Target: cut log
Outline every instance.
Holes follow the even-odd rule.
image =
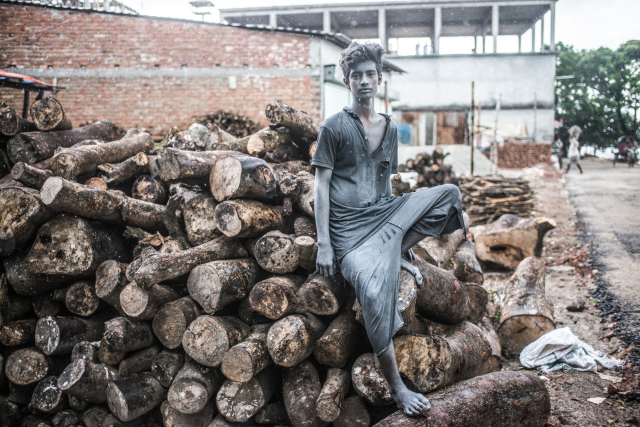
[[[73,128],[71,121],[65,112],[61,104],[56,98],[50,97],[46,97],[35,101],[30,107],[30,115],[37,129],[41,131],[69,130]]]
[[[96,188],[104,190],[108,190],[108,186],[106,182],[103,178],[99,177],[92,177],[94,178],[90,178],[84,182],[84,185],[87,186]]]
[[[76,411],[82,411],[86,409],[90,404],[91,403],[81,399],[79,399],[76,397],[67,395],[67,397],[68,403],[70,408]]]
[[[69,395],[93,403],[105,403],[107,399],[105,392],[109,381],[119,378],[117,371],[110,366],[99,363],[95,363],[82,359],[77,359],[65,368],[58,378],[58,387]]]
[[[415,315],[413,319],[410,320],[408,324],[406,324],[396,332],[394,336],[411,335],[415,334],[424,335],[431,335],[431,329],[424,320],[419,315]]]
[[[221,366],[222,373],[231,380],[237,382],[246,382],[273,363],[268,350],[267,343],[267,336],[268,330],[271,324],[254,325],[252,334],[245,340],[235,345],[225,354]]]
[[[294,242],[294,236],[285,234],[279,231],[273,230],[258,238],[252,246],[252,254],[260,266],[266,271],[277,274],[282,274],[291,273],[298,268],[298,258]]]
[[[150,203],[162,204],[167,200],[167,192],[163,184],[158,180],[148,175],[142,175],[137,178],[132,187],[132,197]]]
[[[342,405],[339,418],[334,421],[334,427],[369,427],[371,424],[371,417],[364,401],[358,395],[351,395],[346,397]]]
[[[21,318],[31,310],[31,300],[26,297],[13,294],[9,289],[9,284],[5,274],[0,274],[0,327],[5,324],[17,319]]]
[[[107,402],[111,411],[116,417],[122,421],[130,421],[138,417],[147,413],[157,406],[164,400],[166,393],[158,381],[148,372],[125,379],[118,379],[109,382],[107,389]]]
[[[172,219],[173,212],[169,209],[169,205],[164,206],[139,200],[121,195],[121,204],[120,209],[122,217],[122,221],[131,226],[152,230],[160,230],[166,227],[171,234],[172,230],[169,227],[168,221]]]
[[[230,199],[246,198],[267,202],[275,198],[276,194],[277,181],[274,171],[264,160],[244,155],[229,155],[220,159],[212,166],[209,181],[212,194],[218,202]]]
[[[0,330],[0,343],[5,346],[9,347],[14,346],[19,346],[33,343],[34,339],[37,319],[29,319],[17,320],[5,323]]]
[[[20,247],[29,241],[36,232],[39,226],[53,216],[53,212],[42,202],[39,191],[24,186],[14,181],[11,181],[0,187],[0,256],[7,256],[12,254],[14,250]]]
[[[101,427],[135,427],[139,426],[144,423],[147,423],[143,416],[137,418],[131,421],[127,422],[122,422],[112,414],[110,412],[105,418],[100,426]]]
[[[35,383],[27,385],[19,385],[9,381],[9,395],[7,396],[7,400],[22,405],[27,405],[29,404],[34,391],[37,384]]]
[[[303,235],[295,238],[294,244],[299,266],[310,272],[316,271],[316,260],[318,249],[318,245],[312,237]]]
[[[451,272],[459,281],[470,283],[475,283],[481,286],[484,282],[483,271],[477,260],[475,250],[474,243],[468,239],[461,243],[457,250],[448,262],[446,263],[445,268]]]
[[[309,313],[305,315],[291,315],[284,318],[275,323],[269,330],[267,344],[269,352],[275,364],[286,367],[291,367],[296,365],[311,355],[315,344],[324,332],[325,328],[321,321]]]
[[[250,327],[238,319],[233,317],[216,317],[204,315],[199,317],[189,325],[183,336],[182,343],[186,353],[197,362],[205,366],[214,367],[220,366],[225,355],[231,347],[244,340],[250,335],[251,331]]]
[[[162,306],[156,313],[152,323],[153,331],[162,344],[169,349],[175,349],[180,347],[184,333],[189,325],[198,317],[204,313],[199,305],[190,297],[185,297],[180,299],[170,302]]]
[[[82,216],[86,218],[110,222],[121,222],[121,216],[119,207],[121,203],[121,198],[115,193],[84,185],[68,181],[60,177],[50,177],[44,184],[41,190],[41,197],[46,206],[54,210]]]
[[[73,314],[85,317],[91,316],[97,312],[99,308],[100,300],[95,292],[95,286],[92,282],[81,281],[73,284],[65,290],[64,301],[68,310]]]
[[[488,292],[480,285],[473,283],[463,283],[464,287],[470,302],[470,310],[468,315],[465,320],[474,323],[479,322],[485,314],[486,307],[488,302],[489,296]]]
[[[351,373],[351,378],[353,387],[360,397],[372,405],[377,406],[383,406],[393,404],[393,399],[389,391],[387,382],[381,370],[377,364],[373,353],[365,353],[358,358],[353,365]]]
[[[293,207],[298,211],[307,215],[310,217],[315,218],[314,207],[314,175],[306,172],[301,172],[296,176],[298,181],[295,194],[291,196],[292,198]]]
[[[200,412],[192,414],[186,414],[176,410],[166,401],[161,404],[160,409],[164,427],[207,427],[212,422],[215,410],[215,405],[211,399]]]
[[[544,383],[536,373],[523,371],[503,371],[489,374],[462,382],[428,396],[432,408],[425,417],[409,417],[402,411],[398,411],[380,422],[374,427],[419,427],[438,426],[463,427],[482,426],[505,427],[542,427],[546,424],[551,412],[550,397]]]
[[[519,354],[523,348],[555,328],[553,303],[545,297],[545,277],[546,269],[544,260],[536,257],[529,257],[521,261],[517,269],[503,288],[499,290],[498,297],[501,301],[500,308],[500,321],[498,332],[503,349],[508,354]]]
[[[267,323],[272,321],[268,318],[252,308],[251,305],[250,298],[244,298],[240,303],[238,310],[238,315],[240,319],[244,322],[249,325],[262,324]]]
[[[285,406],[283,402],[279,402],[268,404],[264,407],[255,415],[254,420],[257,424],[280,425],[290,425],[291,423]]]
[[[316,408],[316,403],[321,391],[321,385],[316,368],[308,361],[304,361],[298,365],[284,371],[283,390],[284,403],[291,422],[294,427],[310,426],[311,427],[323,427],[329,424],[318,418]]]
[[[231,154],[241,154],[234,151],[209,151],[197,152],[180,150],[173,148],[164,148],[159,151],[157,158],[157,175],[151,175],[165,183],[170,184],[179,182],[189,184],[204,185],[208,184],[212,167],[219,159]]]
[[[439,237],[428,236],[413,247],[414,253],[422,258],[426,261],[442,269],[452,257],[458,248],[464,237],[464,231],[460,229],[452,233],[443,235]]]
[[[241,238],[258,236],[272,230],[278,230],[282,225],[284,219],[282,209],[275,208],[254,200],[231,200],[220,203],[215,210],[215,215],[216,225],[223,234],[229,237],[236,237]]]
[[[490,345],[492,354],[480,367],[477,373],[478,376],[487,374],[492,372],[496,372],[502,370],[502,347],[498,336],[490,319],[484,316],[477,324],[484,334],[484,338]]]
[[[480,367],[491,355],[491,348],[489,344],[484,338],[484,333],[475,325],[469,322],[463,323],[450,328],[441,336],[405,335],[394,339],[394,344],[399,371],[411,384],[414,390],[425,393],[474,377]]]
[[[55,316],[59,314],[62,310],[62,305],[60,302],[53,299],[53,292],[44,294],[33,297],[32,302],[32,307],[37,317],[41,318],[49,316]]]
[[[47,169],[39,168],[20,162],[15,164],[11,170],[11,176],[13,180],[17,181],[26,186],[39,191],[46,180],[54,174]]]
[[[364,332],[363,327],[355,320],[355,313],[347,305],[342,311],[340,315],[333,320],[326,329],[323,335],[317,342],[313,352],[314,356],[319,363],[335,368],[343,368],[355,349],[361,345]]]
[[[241,300],[248,296],[258,278],[259,270],[258,264],[251,258],[215,261],[197,266],[190,273],[187,285],[189,293],[202,307],[206,313],[212,314],[233,302]]]
[[[296,175],[300,172],[304,171],[305,172],[311,173],[312,169],[309,163],[305,161],[293,161],[275,164],[270,165],[273,169],[279,181],[285,174],[289,174]]]
[[[469,315],[470,309],[470,303],[469,298],[463,286],[455,277],[451,272],[432,265],[423,260],[417,255],[415,261],[411,263],[418,268],[423,278],[423,285],[417,292],[416,310],[422,317],[439,323],[451,325],[460,323]]]
[[[156,345],[140,350],[134,353],[119,364],[118,373],[121,378],[127,378],[140,373],[151,370],[152,363],[156,358],[160,351],[159,345]]]
[[[67,409],[67,398],[63,391],[58,386],[58,376],[48,376],[39,382],[35,389],[31,399],[30,406],[36,409],[36,410],[51,414]]]
[[[310,312],[316,315],[333,315],[337,313],[345,299],[348,291],[345,280],[336,280],[328,278],[320,274],[316,274],[311,276],[298,290],[297,295],[300,299],[307,307]],[[413,292],[414,297],[411,299],[415,300],[415,292]]]
[[[222,414],[218,414],[214,419],[207,427],[253,427],[256,425],[252,421],[241,423],[231,422],[226,419]]]
[[[327,372],[326,381],[316,402],[316,410],[319,418],[324,421],[329,422],[333,422],[339,417],[344,399],[350,389],[351,379],[349,373],[344,370],[336,368],[330,368]]]
[[[120,294],[122,290],[127,284],[125,273],[127,265],[114,260],[107,260],[100,264],[96,272],[95,292],[96,296],[117,310],[121,315],[125,314],[120,302]]]
[[[191,271],[195,267],[212,261],[236,258],[246,257],[247,253],[237,240],[229,238],[225,236],[221,236],[216,239],[193,248],[179,252],[168,254],[163,254],[155,251],[143,254],[139,267],[134,274],[135,281],[141,288],[148,288],[153,285],[160,282],[176,278]]]
[[[81,419],[86,427],[101,427],[103,422],[110,413],[107,407],[95,405],[83,411],[81,415]]]
[[[171,385],[177,374],[182,368],[184,364],[184,354],[180,352],[163,350],[158,355],[151,365],[151,371],[154,376],[160,383],[163,387],[167,388]]]
[[[550,219],[542,217],[526,219],[510,214],[504,214],[497,221],[486,226],[477,226],[470,229],[474,238],[476,252],[478,259],[505,267],[511,270],[515,270],[523,259],[534,256],[539,257],[542,252],[544,235],[550,230],[556,227],[556,223]]]
[[[265,110],[265,114],[268,120],[275,126],[283,126],[289,129],[297,138],[313,141],[317,139],[318,133],[320,127],[318,123],[309,116],[303,111],[295,109],[279,100],[268,104]]]
[[[10,354],[6,360],[4,372],[11,383],[18,385],[34,385],[47,376],[59,374],[64,366],[64,360],[59,358],[52,358],[44,354],[36,348],[25,348],[14,351]]]
[[[98,352],[98,359],[100,363],[111,366],[117,366],[126,356],[126,352],[119,351],[112,349],[109,343],[103,338],[99,343]]]
[[[192,361],[187,361],[177,375],[168,390],[167,399],[170,405],[179,412],[187,414],[194,414],[203,410],[211,399],[218,391],[223,383],[224,379],[218,370],[202,366]]]
[[[249,299],[252,309],[268,318],[272,320],[276,320],[290,314],[305,314],[309,310],[296,294],[301,285],[286,277],[282,276],[277,276],[257,283],[250,292]]]
[[[89,140],[98,140],[107,142],[116,140],[122,138],[125,132],[113,123],[105,120],[74,129],[48,132],[34,132],[20,133],[8,141],[7,145],[8,153],[13,163],[22,162],[32,164],[49,158],[53,156],[57,148],[65,148],[70,147],[82,141]]]
[[[47,355],[68,354],[72,352],[73,348],[78,342],[85,341],[93,341],[100,340],[104,331],[105,325],[101,320],[90,318],[86,319],[82,318],[67,316],[69,317],[47,317],[39,319],[36,326],[35,339],[36,346]]]
[[[71,354],[71,360],[73,361],[83,359],[87,361],[96,363],[98,360],[98,344],[87,341],[82,341],[77,344],[74,347]]]
[[[109,184],[115,186],[137,176],[150,172],[150,163],[152,158],[155,159],[155,156],[148,156],[145,152],[141,152],[117,164],[106,163],[97,165],[97,173]]]
[[[0,105],[0,134],[10,137],[23,132],[33,132],[38,130],[33,122],[23,118],[15,110],[15,109],[5,103],[1,102]]]
[[[145,348],[155,343],[155,336],[149,323],[140,320],[123,317],[119,317],[104,322],[104,333],[103,340],[111,350],[122,352],[127,352]]]
[[[120,294],[120,301],[122,308],[126,315],[141,320],[152,320],[161,306],[165,304],[179,299],[179,294],[169,286],[157,284],[148,289],[141,289],[134,281],[125,287]]]
[[[235,422],[246,422],[264,407],[273,395],[279,388],[280,384],[278,372],[273,368],[267,368],[246,382],[237,382],[227,379],[218,392],[216,398],[216,405],[221,414],[230,421]]]
[[[186,234],[189,243],[195,246],[203,244],[216,238],[220,233],[216,224],[214,212],[218,204],[213,197],[203,194],[192,198],[184,204],[182,211]]]
[[[238,141],[245,147],[242,151],[252,156],[263,158],[268,152],[273,151],[280,145],[288,145],[292,144],[290,134],[287,128],[276,128],[268,127]],[[232,150],[236,148],[228,148]]]

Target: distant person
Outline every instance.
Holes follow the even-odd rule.
[[[581,173],[584,173],[579,162],[580,158],[580,145],[578,140],[581,134],[581,130],[578,126],[574,125],[569,129],[570,135],[570,142],[568,155],[569,159],[569,164],[568,164],[565,172],[568,173],[570,169],[571,165],[575,164]]]
[[[553,142],[552,147],[552,154],[555,154],[557,157],[559,165],[560,170],[561,169],[563,168],[563,164],[562,160],[563,156],[563,145],[562,141],[558,138]]]

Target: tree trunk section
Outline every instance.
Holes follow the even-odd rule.
[[[369,427],[371,424],[371,417],[364,401],[358,395],[351,395],[346,397],[342,405],[339,418],[334,421],[334,427]]]
[[[110,381],[107,388],[107,402],[111,411],[116,417],[122,421],[130,421],[138,417],[147,413],[157,406],[165,399],[166,393],[158,381],[149,373],[145,373],[125,379],[121,379]]]
[[[280,387],[279,372],[273,368],[267,368],[246,382],[237,382],[227,379],[220,389],[216,397],[216,405],[221,414],[231,422],[246,422],[265,406],[276,391]]]
[[[126,356],[126,352],[119,351],[112,349],[110,343],[103,338],[99,343],[98,352],[98,359],[100,363],[111,366],[115,366],[119,364]]]
[[[247,297],[240,302],[238,309],[238,315],[241,320],[245,323],[249,325],[263,324],[266,323],[271,322],[271,320],[251,307],[250,297]]]
[[[337,368],[330,368],[327,372],[326,381],[316,402],[316,410],[319,418],[324,421],[329,422],[334,422],[339,416],[343,405],[343,401],[350,389],[351,379],[348,372]]]
[[[245,144],[246,153],[252,156],[263,158],[268,152],[273,151],[280,145],[288,145],[292,143],[291,141],[290,132],[285,128],[276,129],[269,127],[258,131],[258,132],[243,139]]]
[[[77,344],[74,347],[71,354],[71,360],[73,361],[83,359],[94,363],[98,361],[98,344],[87,341],[82,341]]]
[[[351,378],[353,387],[357,394],[368,403],[375,406],[383,406],[392,404],[394,402],[391,396],[388,388],[388,384],[381,370],[377,364],[373,353],[365,353],[358,358],[353,365],[351,373]]]
[[[81,419],[86,427],[101,427],[103,422],[110,413],[107,407],[103,406],[98,406],[96,405],[83,411],[81,415]]]
[[[20,162],[15,164],[11,170],[11,176],[13,180],[17,181],[26,186],[39,191],[46,180],[54,174],[49,170],[36,167]]]
[[[311,173],[312,169],[309,163],[301,160],[295,160],[297,161],[292,161],[281,163],[271,165],[276,175],[278,182],[282,179],[285,174],[297,175],[299,172],[303,172]]]
[[[220,366],[225,355],[231,348],[248,337],[251,332],[250,327],[238,319],[233,317],[217,317],[206,315],[199,317],[189,325],[182,339],[182,344],[187,354],[195,361],[205,366],[214,367]]]
[[[157,284],[148,289],[143,289],[137,286],[136,282],[131,282],[124,288],[120,294],[120,301],[122,308],[126,315],[141,320],[152,320],[156,314],[159,308],[165,304],[179,299],[179,294],[169,286]]]
[[[487,374],[492,372],[496,372],[502,370],[502,347],[498,336],[490,319],[484,316],[477,324],[484,334],[484,338],[490,345],[492,354],[481,366],[477,373],[478,376]]]
[[[284,403],[291,422],[294,427],[323,427],[329,424],[318,418],[316,408],[316,403],[321,391],[321,385],[316,368],[308,361],[304,361],[298,365],[284,371],[283,388]]]
[[[498,329],[498,334],[504,350],[507,354],[519,354],[523,348],[555,328],[553,303],[545,297],[545,279],[546,267],[543,259],[535,257],[529,257],[522,261],[499,295],[502,302],[500,312],[500,323]]]
[[[107,260],[100,264],[96,272],[95,292],[96,296],[117,310],[120,315],[125,315],[120,302],[120,294],[128,282],[125,275],[127,265],[114,260]]]
[[[182,210],[184,224],[187,237],[190,244],[194,246],[200,245],[212,240],[221,234],[217,227],[214,213],[218,204],[212,196],[202,194],[192,198],[185,204]]]
[[[215,261],[195,267],[190,273],[187,285],[189,293],[202,307],[207,314],[212,314],[233,302],[241,300],[248,296],[257,280],[259,272],[258,264],[251,258]]]
[[[438,426],[459,427],[491,426],[496,427],[544,427],[551,413],[550,396],[543,382],[535,372],[517,371],[503,371],[489,374],[462,382],[428,396],[432,407],[426,417],[409,417],[399,410],[379,423],[374,427],[419,427]]]
[[[276,274],[284,274],[291,273],[298,268],[298,258],[294,243],[294,236],[285,234],[279,231],[275,230],[267,233],[256,240],[252,247],[253,255],[260,266],[267,271]]]
[[[23,119],[15,110],[15,109],[4,103],[0,103],[0,134],[9,137],[14,136],[19,133],[28,132],[34,132],[38,130],[34,123],[26,119]]]
[[[82,216],[86,218],[91,219],[109,222],[120,222],[122,218],[119,207],[121,203],[121,197],[115,193],[84,185],[68,181],[60,177],[50,177],[43,185],[41,191],[42,200],[46,206],[53,210]]]
[[[305,359],[310,356],[316,343],[324,332],[325,328],[321,321],[309,313],[305,315],[291,315],[284,318],[275,323],[269,330],[267,344],[269,352],[275,364],[286,367],[291,367],[296,365]]]
[[[113,186],[118,185],[134,177],[148,173],[150,173],[150,163],[152,159],[155,159],[155,156],[148,156],[145,152],[141,152],[119,163],[113,164],[109,163],[99,164],[97,167],[97,173],[109,184]]]
[[[108,185],[104,179],[100,177],[94,177],[87,179],[84,183],[85,186],[97,188],[103,190],[109,190]]]
[[[307,215],[312,218],[315,218],[314,207],[314,175],[305,172],[301,172],[296,176],[297,180],[296,192],[291,196],[292,198],[293,207],[298,211]]]
[[[145,349],[140,350],[134,353],[119,364],[118,373],[121,378],[127,378],[146,371],[150,371],[153,362],[160,352],[160,348],[158,345],[154,345]]]
[[[149,323],[140,320],[123,317],[119,317],[104,322],[105,333],[102,340],[106,343],[110,350],[114,350],[120,352],[127,352],[142,349],[150,346],[155,343],[155,336]]]
[[[105,391],[109,382],[119,378],[117,370],[109,366],[99,363],[95,363],[82,359],[77,359],[67,366],[58,379],[58,386],[67,394],[86,401],[99,404],[107,402],[107,397]]]
[[[44,354],[36,348],[24,348],[12,352],[8,357],[5,363],[4,373],[9,381],[14,384],[24,386],[37,383],[44,378],[51,375],[58,375],[64,367],[64,360],[59,358],[52,358]]]
[[[483,272],[476,257],[474,243],[468,239],[461,243],[458,249],[446,264],[445,268],[450,271],[459,281],[470,283],[475,283],[481,286],[484,282]]]
[[[292,133],[299,138],[313,141],[317,139],[318,133],[320,127],[318,123],[309,116],[303,111],[295,109],[279,100],[275,102],[269,103],[265,110],[265,114],[268,120],[275,126],[283,126],[291,130]]]
[[[215,410],[214,401],[210,400],[201,411],[193,414],[186,414],[176,410],[166,401],[162,403],[160,409],[164,427],[207,427],[212,421]]]
[[[268,330],[271,324],[253,326],[253,333],[245,340],[237,344],[229,350],[224,357],[221,366],[222,373],[231,380],[237,382],[246,382],[273,363],[268,350],[267,341],[267,336]]]
[[[39,319],[36,326],[35,339],[36,346],[46,354],[49,355],[68,354],[72,352],[74,346],[81,341],[95,341],[100,340],[105,329],[104,323],[100,320],[91,318],[87,319],[69,316],[67,317],[47,317]]]
[[[66,307],[72,314],[84,317],[88,317],[96,313],[99,308],[100,300],[95,292],[95,286],[92,282],[81,281],[73,284],[64,291],[64,299]]]
[[[194,414],[202,411],[219,390],[223,383],[224,379],[218,370],[202,366],[192,361],[187,361],[177,375],[168,390],[167,399],[172,408],[180,412],[186,414]]]
[[[212,194],[217,201],[221,202],[230,199],[236,199],[241,198],[258,200],[266,202],[275,199],[277,182],[274,171],[264,160],[244,155],[229,155],[218,160],[212,167],[209,182]]]
[[[311,276],[298,290],[297,295],[300,299],[308,308],[309,312],[318,315],[333,315],[337,313],[345,299],[348,291],[345,280],[335,280],[324,276],[320,274],[316,274]]]
[[[180,150],[173,148],[164,148],[159,151],[157,158],[157,176],[151,175],[167,184],[182,183],[199,185],[208,184],[212,167],[219,159],[231,154],[240,154],[234,151],[210,151],[196,152]]]
[[[148,175],[142,175],[137,178],[132,187],[132,197],[136,199],[155,204],[163,204],[167,198],[167,192],[163,184],[158,180]]]
[[[158,204],[150,203],[127,197],[121,197],[122,202],[120,208],[122,219],[127,225],[153,230],[161,230],[165,227],[172,233],[167,222],[172,219],[171,215],[176,213],[170,211],[169,206],[163,206]]]
[[[433,236],[428,236],[413,247],[414,253],[422,258],[426,261],[442,269],[452,257],[458,248],[464,237],[464,231],[460,229],[452,233],[443,235],[438,238]]]
[[[264,204],[258,201],[252,200],[230,200],[220,203],[215,210],[215,218],[217,227],[225,236],[242,238],[258,236],[272,230],[278,230],[282,225],[284,220],[282,210]]]
[[[32,304],[33,310],[37,317],[41,318],[49,316],[55,316],[59,314],[62,310],[62,305],[59,301],[53,300],[53,292],[48,293],[40,295],[33,297]]]
[[[334,368],[343,368],[354,351],[361,345],[364,331],[361,325],[355,320],[355,313],[347,305],[342,311],[329,325],[322,336],[317,342],[313,352],[314,356],[319,363]]]
[[[170,302],[162,306],[157,312],[153,320],[152,326],[155,334],[162,344],[169,349],[175,349],[180,347],[184,333],[189,325],[198,317],[203,314],[202,310],[198,304],[190,297],[186,297]]]
[[[37,129],[41,131],[46,131],[69,130],[73,128],[71,121],[65,112],[61,104],[56,98],[51,97],[47,97],[34,101],[30,107],[30,115]]]
[[[485,314],[487,304],[489,297],[488,292],[480,285],[473,283],[464,283],[464,287],[470,302],[470,312],[465,320],[474,323],[479,322]]]
[[[309,310],[296,294],[301,285],[284,276],[277,276],[257,283],[250,292],[249,299],[252,309],[268,318],[272,320],[277,320],[290,314],[305,314]]]
[[[294,241],[295,250],[298,260],[298,265],[310,272],[316,271],[316,261],[318,249],[318,245],[312,237],[304,235],[306,236],[302,236],[296,237]]]
[[[86,140],[98,140],[108,142],[122,138],[125,132],[112,122],[104,120],[89,125],[69,130],[64,130],[48,132],[30,132],[18,134],[8,141],[7,145],[8,153],[13,163],[22,162],[29,164],[33,164],[51,157],[55,154],[55,150],[59,148],[67,148]]]
[[[13,294],[9,289],[9,284],[5,275],[0,273],[0,327],[5,324],[17,319],[19,319],[31,311],[31,300],[26,297]],[[35,315],[38,315],[37,310]]]
[[[16,320],[4,324],[0,330],[0,343],[5,346],[9,347],[14,346],[19,346],[28,344],[34,340],[37,319],[33,318],[33,319]]]
[[[67,398],[63,391],[59,388],[57,383],[58,377],[54,376],[49,376],[39,382],[34,391],[30,404],[31,407],[39,411],[50,414],[65,410],[67,407]]]
[[[268,404],[257,413],[254,418],[254,421],[259,424],[280,425],[290,425],[291,423],[285,406],[283,402],[274,403]]]
[[[160,383],[163,387],[168,388],[172,383],[178,373],[183,367],[185,358],[183,353],[175,351],[162,350],[151,364],[151,371],[154,376]]]

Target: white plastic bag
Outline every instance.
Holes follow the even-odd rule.
[[[520,355],[520,363],[527,368],[537,368],[546,373],[562,370],[590,371],[596,373],[598,364],[610,369],[624,365],[625,361],[607,357],[602,353],[595,350],[589,345],[579,340],[568,327],[554,330],[544,335],[523,349]]]

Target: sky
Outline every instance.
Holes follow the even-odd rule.
[[[630,39],[640,39],[640,0],[559,0],[556,7],[556,40],[580,49],[594,49],[605,46],[614,49]],[[119,0],[125,4],[146,15],[191,19],[201,19],[192,13],[189,0]],[[376,0],[211,0],[217,8],[231,8],[260,6],[341,3],[373,2]],[[473,38],[441,38],[441,53],[470,53],[473,46]],[[420,48],[429,43],[428,39],[407,39],[398,41],[397,48],[400,54],[415,54],[416,44],[420,44]],[[499,40],[498,51],[504,53],[517,51],[517,37],[500,36]],[[529,31],[523,35],[523,50],[531,46],[531,36]],[[546,13],[546,43],[549,43],[549,13]],[[215,11],[207,20],[217,22],[218,16]],[[537,50],[540,45],[540,23],[538,23]],[[487,41],[489,47],[493,44]],[[396,43],[393,39],[390,44]]]

